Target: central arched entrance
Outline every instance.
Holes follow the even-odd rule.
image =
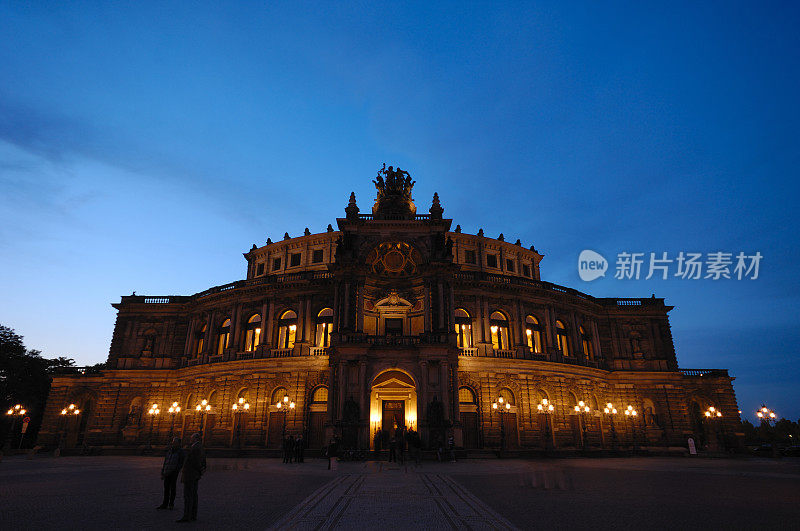
[[[418,430],[417,419],[417,400],[416,385],[412,376],[404,371],[397,369],[390,369],[380,373],[373,379],[370,398],[370,448],[374,449],[375,437],[379,429],[387,437],[391,437],[397,428]]]

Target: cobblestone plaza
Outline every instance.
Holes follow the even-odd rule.
[[[454,463],[423,462],[421,466],[368,462],[339,463],[334,471],[327,470],[327,462],[316,458],[302,464],[283,465],[278,459],[209,459],[209,469],[200,484],[200,509],[197,522],[187,526],[200,529],[417,529],[640,528],[794,529],[800,513],[800,460],[651,458],[531,460],[465,460]],[[0,520],[4,529],[173,529],[182,509],[181,486],[175,511],[154,510],[161,498],[160,459],[155,457],[39,457],[31,461],[18,456],[0,462]]]

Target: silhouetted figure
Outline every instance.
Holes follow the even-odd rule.
[[[456,462],[455,447],[453,434],[448,437],[448,442],[447,442],[449,457],[452,462]]]
[[[177,522],[188,522],[197,520],[198,500],[198,489],[199,481],[206,468],[206,462],[205,453],[201,441],[201,436],[198,432],[191,436],[191,442],[185,460],[181,479],[184,484],[184,516]]]
[[[380,460],[381,458],[382,436],[382,430],[379,428],[376,432],[374,438],[374,448],[377,459]]]
[[[327,454],[328,454],[328,470],[330,470],[332,461],[336,459],[338,452],[338,439],[335,435],[329,442]]]
[[[296,439],[294,443],[294,457],[296,463],[302,463],[303,461],[304,444],[304,440],[301,433]]]
[[[396,433],[397,447],[399,459],[400,464],[404,464],[405,452],[405,430],[403,427],[399,427]]]
[[[284,463],[291,463],[293,459],[294,445],[294,437],[290,434],[284,441]]]
[[[389,443],[389,457],[388,462],[397,462],[397,446],[396,433],[391,436]]]
[[[173,509],[176,495],[176,485],[179,474],[184,462],[185,455],[181,447],[180,438],[175,437],[170,445],[167,449],[161,472],[161,477],[164,483],[164,492],[162,504],[156,509]]]
[[[422,454],[421,441],[418,433],[415,430],[411,429],[407,433],[406,438],[408,442],[409,451],[413,454],[416,464],[420,466]]]

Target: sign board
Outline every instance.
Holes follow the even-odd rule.
[[[30,417],[25,417],[22,424],[21,431],[22,434],[26,433],[26,431],[30,421]]]
[[[688,444],[690,455],[697,455],[697,452],[694,439],[693,438],[689,438],[688,440]]]

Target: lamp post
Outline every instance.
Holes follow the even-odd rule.
[[[582,445],[584,451],[588,450],[588,446],[587,431],[586,421],[584,415],[586,415],[591,411],[589,406],[582,400],[578,402],[578,405],[574,406],[574,409],[578,414],[579,421],[581,425],[582,435]]]
[[[148,439],[148,449],[152,448],[152,437],[155,419],[160,413],[160,410],[157,403],[153,403],[148,411],[148,415],[149,415],[151,419],[150,423],[150,427]]]
[[[713,434],[714,440],[714,445],[716,450],[719,450],[719,445],[717,429],[716,421],[722,417],[722,413],[713,406],[709,406],[704,413],[705,418],[708,422],[709,427],[709,431]]]
[[[633,447],[634,452],[638,452],[638,448],[636,434],[635,418],[638,416],[638,410],[634,409],[632,405],[628,405],[624,412],[626,419],[626,425],[628,420],[632,421],[631,422],[631,427],[630,429]]]
[[[241,449],[241,415],[249,410],[250,404],[243,397],[239,397],[238,402],[232,405],[232,409],[235,416],[236,426],[236,438],[237,446]]]
[[[500,446],[500,454],[502,458],[506,443],[505,438],[504,413],[509,412],[511,405],[500,395],[495,402],[493,402],[492,406],[493,410],[498,411],[500,415],[500,422],[501,420],[500,429],[500,439],[501,437]]]
[[[611,430],[612,440],[612,450],[616,450],[616,434],[614,421],[614,417],[617,413],[617,410],[612,403],[608,402],[604,409],[604,413],[609,420]]]
[[[171,406],[167,409],[171,419],[169,437],[169,443],[172,443],[172,438],[174,434],[174,427],[176,416],[181,412],[181,408],[177,402],[173,402]]]
[[[276,407],[279,411],[284,410],[283,427],[283,433],[282,437],[285,442],[286,436],[286,423],[287,417],[289,410],[294,410],[295,406],[295,402],[290,400],[288,394],[285,394],[281,402],[280,400],[276,405]]]
[[[17,404],[6,412],[6,416],[11,417],[11,425],[10,430],[8,434],[7,441],[8,448],[10,449],[12,445],[13,434],[16,424],[17,418],[24,417],[27,411],[21,404]],[[20,448],[24,434],[21,433],[20,442]]]
[[[775,443],[774,433],[772,429],[772,424],[778,419],[774,411],[767,407],[762,402],[761,408],[756,412],[756,416],[761,420],[761,425],[766,433],[770,443],[771,451],[773,457],[777,457],[777,449]]]
[[[551,441],[552,436],[551,425],[550,427],[551,416],[554,411],[554,407],[552,403],[550,403],[548,399],[544,398],[537,406],[538,413],[544,415],[545,423],[545,451],[549,450],[553,441]]]
[[[205,423],[206,415],[211,411],[211,405],[209,404],[207,399],[203,399],[200,403],[196,405],[195,409],[200,415],[200,424],[201,442],[204,441],[205,431]]]
[[[77,418],[81,411],[73,402],[70,405],[63,409],[60,413],[63,419],[63,427],[62,434],[61,438],[59,442],[59,448],[62,448],[66,446],[66,441],[67,429],[69,418],[73,417]]]

